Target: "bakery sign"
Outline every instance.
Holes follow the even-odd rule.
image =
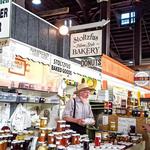
[[[59,74],[69,76],[67,75],[72,75],[72,65],[71,61],[69,61],[55,55],[52,55],[51,53],[50,66],[50,71],[55,72],[53,73],[58,73]]]
[[[102,30],[96,30],[92,31],[79,33],[75,33],[71,34],[70,45],[70,58],[85,57],[93,56],[97,56],[102,54]]]

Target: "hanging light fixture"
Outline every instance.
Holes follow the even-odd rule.
[[[62,35],[67,35],[69,30],[67,26],[63,25],[59,28],[59,33]]]
[[[36,5],[37,5],[41,4],[41,0],[32,0],[32,3]]]

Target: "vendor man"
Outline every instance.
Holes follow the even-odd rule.
[[[74,98],[68,101],[68,103],[67,103],[63,113],[63,119],[66,120],[67,124],[70,124],[72,130],[76,131],[77,133],[84,134],[86,133],[86,125],[94,125],[95,123],[93,115],[90,104],[88,102],[89,95],[90,95],[92,90],[95,90],[91,88],[85,83],[83,83],[77,86],[77,90],[74,93],[76,94],[76,98]]]

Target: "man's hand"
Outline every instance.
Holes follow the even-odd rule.
[[[85,126],[85,124],[84,119],[77,119],[77,122],[76,123],[81,126]]]

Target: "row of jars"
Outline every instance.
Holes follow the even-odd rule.
[[[46,137],[46,134],[42,133],[40,133],[38,140],[40,142],[47,142],[49,144],[56,144],[58,147],[58,145],[62,145],[66,147],[71,143],[73,145],[80,144],[80,139],[79,141],[80,137],[80,134],[75,134],[74,131],[70,130],[66,131],[68,132],[64,132],[58,133],[60,132],[55,132],[48,134],[48,137]]]
[[[0,136],[0,150],[6,150],[7,147],[11,147],[11,150],[27,150],[27,148],[29,144],[32,140],[32,137],[27,137],[23,140],[13,140],[15,139],[13,135],[6,135],[4,136]]]

